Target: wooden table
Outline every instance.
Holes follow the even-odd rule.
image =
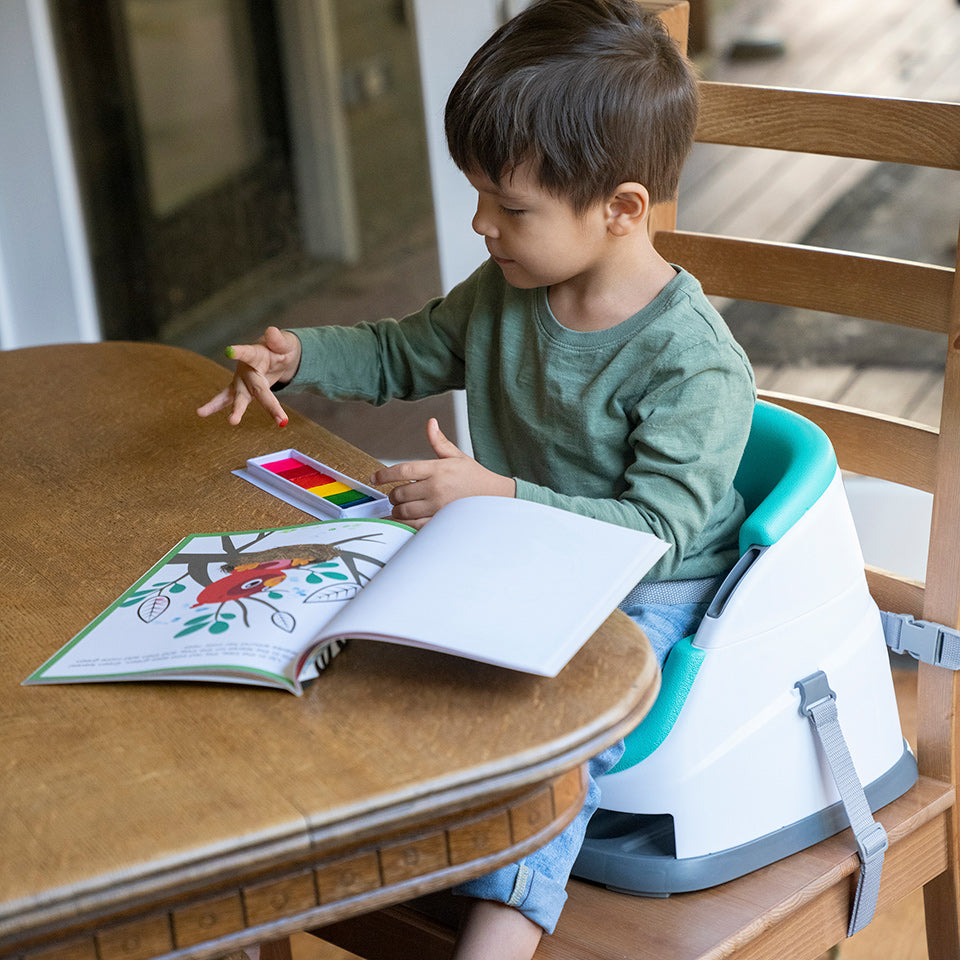
[[[538,678],[410,648],[355,641],[301,699],[273,690],[217,684],[130,683],[21,687],[19,683],[187,533],[246,529],[310,521],[304,514],[230,475],[249,458],[293,445],[355,477],[367,477],[375,462],[299,415],[281,432],[257,409],[236,429],[221,419],[199,420],[193,409],[229,380],[225,369],[192,353],[151,344],[105,343],[34,348],[0,353],[0,607],[2,644],[0,710],[0,956],[67,960],[139,960],[159,956],[204,958],[367,911],[480,874],[543,843],[567,823],[583,801],[583,762],[639,722],[656,694],[658,673],[645,637],[623,615],[613,615],[555,680]]]

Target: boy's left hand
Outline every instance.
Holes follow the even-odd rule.
[[[391,518],[419,529],[444,505],[456,499],[473,495],[494,495],[515,497],[517,485],[513,479],[492,472],[464,453],[443,434],[436,419],[431,417],[427,425],[428,440],[437,456],[436,460],[409,461],[379,470],[370,479],[374,485],[401,482],[389,495],[394,507]]]

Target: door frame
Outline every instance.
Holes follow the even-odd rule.
[[[0,108],[0,350],[60,342],[91,342],[101,339],[99,313],[94,288],[89,249],[47,0],[4,0],[0,5],[0,87],[4,92]]]
[[[294,171],[304,248],[311,256],[347,263],[356,263],[360,253],[360,233],[355,199],[356,195],[346,123],[340,92],[341,61],[337,44],[335,13],[332,0],[277,0],[283,62],[286,79],[290,136],[292,141]]]

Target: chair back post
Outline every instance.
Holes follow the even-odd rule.
[[[642,2],[646,9],[655,12],[682,53],[687,54],[690,13],[689,0],[662,0],[662,2]],[[660,231],[675,230],[677,221],[677,199],[656,204],[651,209],[647,225],[648,234],[652,238]]]
[[[950,314],[937,464],[923,609],[923,618],[960,630],[960,278],[960,240],[959,236]],[[918,676],[918,761],[922,774],[957,784],[960,768],[960,671],[951,671],[921,663]],[[955,801],[952,813],[952,843],[954,854],[947,870],[924,888],[925,911],[929,956],[933,960],[939,955],[948,956],[955,945],[949,938],[960,926],[960,807]]]

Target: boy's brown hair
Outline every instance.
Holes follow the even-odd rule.
[[[530,161],[542,188],[568,199],[578,213],[611,196],[618,183],[636,181],[646,187],[654,204],[675,197],[681,169],[692,144],[699,104],[697,77],[659,19],[632,0],[538,0],[495,32],[474,55],[448,97],[445,116],[446,134],[451,157],[461,170],[481,172],[498,185],[519,165]]]

